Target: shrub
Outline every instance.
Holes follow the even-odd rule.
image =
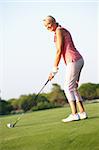
[[[0,115],[6,115],[10,113],[12,109],[12,107],[8,102],[4,100],[0,100]]]
[[[42,110],[47,109],[59,107],[60,107],[62,106],[54,103],[46,102],[40,102],[36,104],[38,105],[36,107],[35,105],[32,109],[32,111]]]
[[[86,84],[82,84],[79,89],[81,96],[85,99],[91,100],[94,99],[99,98],[99,84],[87,83]]]

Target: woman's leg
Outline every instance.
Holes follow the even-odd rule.
[[[80,73],[84,63],[83,60],[84,59],[81,59],[76,62],[69,63],[67,66],[66,78],[65,87],[65,92],[70,105],[71,110],[72,114],[72,119],[68,119],[69,117],[65,119],[63,119],[63,122],[68,122],[68,120],[72,120],[71,121],[75,120],[79,120],[79,117],[77,115],[77,110],[76,101],[78,106],[78,107],[80,110],[80,112],[84,112],[84,108],[82,103],[82,99],[78,91],[78,89],[77,89],[80,76]],[[73,117],[76,116],[76,119]]]
[[[77,113],[77,110],[75,101],[82,101],[82,99],[79,93],[77,87],[78,89],[78,84],[80,76],[81,70],[83,66],[84,63],[83,59],[81,59],[76,62],[72,62],[68,64],[67,65],[66,74],[65,89],[64,87],[66,95],[72,111],[74,114],[74,112]]]
[[[69,102],[71,109],[71,111],[73,115],[76,114],[77,114],[77,112],[76,101],[72,101],[70,102]]]
[[[80,93],[79,94],[77,87],[78,89],[79,78],[80,80],[80,74],[83,67],[83,64],[79,72],[77,81],[76,82],[77,86],[74,91],[75,96],[76,100],[76,103],[78,107],[80,113],[81,113],[85,112],[84,105],[83,107],[83,102],[81,101],[83,101],[81,96]],[[83,62],[82,61],[82,63],[83,63]]]
[[[78,120],[80,119],[78,114],[77,113],[76,99],[74,93],[74,89],[76,82],[77,78],[76,67],[74,66],[76,66],[73,62],[71,63],[70,63],[67,65],[66,76],[65,89],[64,87],[66,95],[71,109],[71,115],[68,115],[70,116],[62,120],[63,122],[67,122],[71,121]]]
[[[77,101],[79,102],[76,102],[80,113],[86,112],[85,111],[85,109],[83,105],[82,101]]]
[[[85,110],[83,104],[82,100],[83,101],[82,97],[81,97],[79,92],[77,88],[74,89],[74,94],[76,99],[76,103],[78,107],[80,113],[84,112]]]

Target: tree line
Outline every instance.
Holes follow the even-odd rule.
[[[39,94],[39,96],[35,100],[36,95],[35,93],[27,95],[21,95],[18,99],[14,98],[7,100],[2,100],[2,97],[0,100],[0,115],[14,114],[19,113],[30,111],[35,111],[39,110],[48,109],[52,108],[61,107],[68,103],[67,98],[66,98],[64,90],[58,84],[54,83],[53,85],[52,83],[52,88],[50,92],[48,93],[43,93]],[[99,97],[99,84],[89,83],[84,83],[79,87],[79,91],[81,95],[84,100],[84,101],[88,100],[90,101],[94,99],[98,99]]]

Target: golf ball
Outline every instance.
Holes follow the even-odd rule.
[[[11,123],[7,124],[8,129],[9,128],[13,128],[13,124],[9,124]]]

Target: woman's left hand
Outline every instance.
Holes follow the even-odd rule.
[[[54,74],[52,73],[50,73],[48,78],[50,81],[54,78]]]

